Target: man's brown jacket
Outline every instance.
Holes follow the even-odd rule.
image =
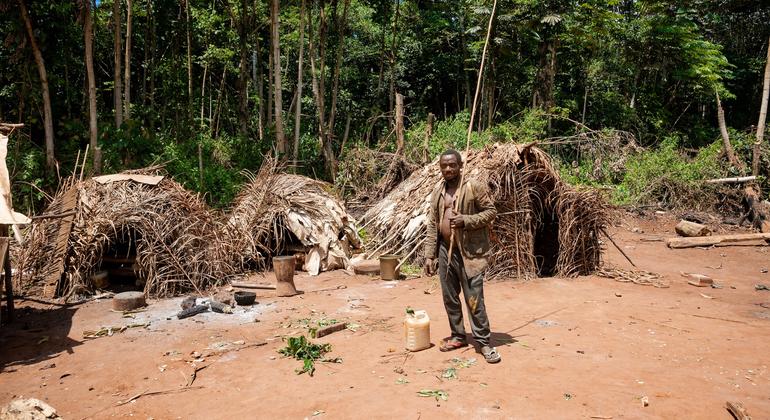
[[[490,241],[489,228],[496,216],[497,212],[487,187],[472,179],[465,179],[455,196],[460,204],[459,211],[464,217],[464,228],[456,230],[455,239],[461,253],[467,277],[473,277],[483,272],[489,264],[487,260],[490,250]],[[431,206],[427,221],[427,235],[424,252],[424,258],[429,259],[435,259],[438,255],[438,227],[444,216],[444,203],[445,181],[441,181],[433,191],[430,200]]]

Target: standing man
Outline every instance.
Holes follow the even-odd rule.
[[[484,301],[483,290],[484,272],[488,264],[487,259],[490,249],[489,226],[496,217],[496,210],[487,187],[474,180],[461,176],[462,160],[459,152],[449,149],[440,156],[439,165],[444,180],[432,191],[425,250],[425,274],[434,274],[435,259],[438,257],[438,267],[443,299],[450,325],[452,335],[441,341],[440,351],[450,351],[468,346],[463,320],[462,307],[459,296],[462,291],[470,317],[470,324],[473,336],[487,362],[496,363],[502,359],[496,349],[490,345],[490,329]],[[451,239],[455,240],[450,261],[448,257]],[[456,199],[460,206],[455,206]]]

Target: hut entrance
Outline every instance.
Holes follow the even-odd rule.
[[[533,249],[537,268],[537,273],[539,277],[550,277],[555,274],[560,245],[559,242],[559,224],[556,214],[546,211],[543,215],[541,222],[535,232]]]
[[[136,230],[123,228],[120,232],[116,239],[105,251],[101,258],[100,271],[94,275],[94,284],[99,288],[105,288],[114,292],[133,291],[139,291],[143,290],[145,281],[139,274],[139,267],[137,263],[137,249],[136,244],[141,239],[141,235]]]
[[[560,247],[559,238],[559,223],[558,216],[553,207],[551,198],[556,187],[556,179],[546,172],[538,172],[534,174],[533,187],[529,191],[530,201],[534,211],[535,222],[532,226],[534,231],[533,250],[538,277],[550,277],[555,274]]]

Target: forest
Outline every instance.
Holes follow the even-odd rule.
[[[283,160],[288,170],[332,182],[346,195],[366,186],[366,177],[382,176],[382,161],[394,154],[411,163],[423,165],[449,146],[463,151],[472,114],[471,146],[478,148],[494,142],[538,143],[549,153],[568,182],[603,188],[616,204],[654,204],[662,207],[719,206],[719,199],[702,200],[702,193],[715,193],[704,179],[756,174],[766,196],[770,163],[765,127],[770,29],[770,6],[759,0],[589,0],[582,2],[558,0],[445,0],[293,0],[289,1],[211,0],[1,0],[0,11],[0,122],[25,124],[11,139],[8,158],[16,208],[31,215],[40,212],[62,178],[71,175],[80,156],[87,157],[87,171],[98,174],[159,164],[187,188],[203,193],[210,205],[227,207],[250,170],[255,173],[268,154]]]

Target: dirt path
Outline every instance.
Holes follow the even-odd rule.
[[[427,310],[432,318],[432,342],[449,334],[439,292],[425,293],[437,285],[435,278],[390,282],[332,271],[315,278],[300,275],[296,285],[309,293],[291,298],[273,298],[266,291],[252,310],[231,315],[207,314],[180,321],[173,317],[182,298],[153,302],[148,310],[129,320],[111,311],[109,300],[62,309],[23,301],[17,323],[0,331],[0,405],[16,396],[37,397],[53,405],[65,419],[121,417],[166,419],[183,418],[592,418],[730,418],[723,407],[726,400],[741,401],[755,418],[770,418],[770,352],[770,291],[755,291],[755,283],[770,284],[770,246],[737,246],[706,249],[670,250],[658,239],[671,233],[672,219],[629,219],[612,233],[641,269],[661,273],[672,285],[668,288],[654,288],[593,276],[570,279],[541,279],[525,283],[501,282],[487,284],[485,292],[495,340],[504,360],[498,365],[487,365],[472,348],[448,354],[435,348],[407,355],[403,351],[402,321],[405,306]],[[331,356],[343,358],[340,364],[320,363],[314,377],[294,374],[301,362],[281,357],[276,351],[284,345],[281,336],[306,332],[302,319],[337,319],[357,324],[355,331],[342,331],[317,340],[333,344]],[[149,328],[136,327],[109,337],[83,340],[83,330],[148,322]],[[680,271],[711,274],[723,288],[697,288],[687,284]],[[421,389],[444,390],[449,397],[446,401],[417,396]],[[614,266],[629,268],[616,249],[608,248],[607,259]],[[451,358],[460,358],[468,367],[457,367],[455,380],[441,377],[454,364]],[[144,395],[127,404],[117,405],[142,392],[173,391],[169,394]],[[191,387],[184,388],[194,367],[202,367]],[[342,284],[347,288],[317,293],[311,291]]]

